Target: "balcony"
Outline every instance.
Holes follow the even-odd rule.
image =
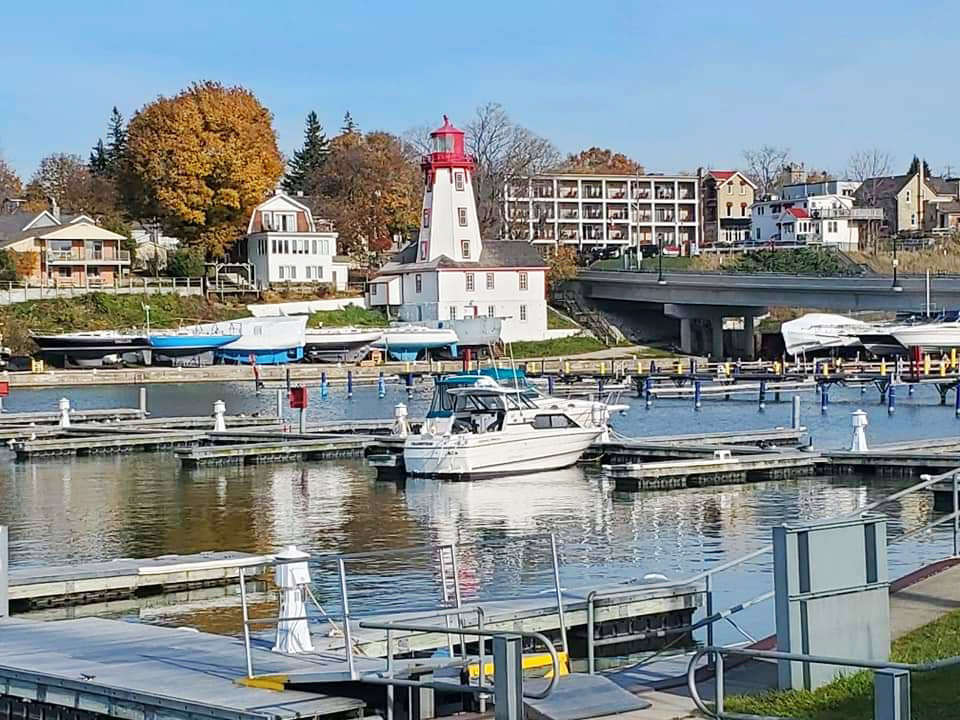
[[[603,229],[602,225],[594,224],[584,225],[583,230],[583,236],[585,240],[589,240],[598,241],[603,240]]]
[[[612,224],[608,226],[607,239],[611,241],[626,241],[629,236],[629,230],[626,225],[616,224]]]
[[[884,211],[880,208],[855,208],[839,207],[837,208],[825,208],[811,209],[809,212],[811,218],[822,219],[834,219],[869,220],[882,221],[884,218]]]
[[[650,199],[652,196],[652,191],[649,183],[639,185],[631,184],[631,199],[637,200]]]
[[[615,183],[611,182],[607,184],[607,198],[616,200],[625,199],[627,194],[626,183]]]
[[[534,226],[533,233],[533,240],[556,240],[556,230],[554,225],[543,225],[541,226]]]
[[[552,183],[549,185],[542,185],[534,184],[532,187],[532,196],[535,198],[553,198],[555,195]]]
[[[681,207],[679,214],[679,222],[685,223],[694,222],[696,221],[696,213],[694,209],[690,207]]]
[[[47,264],[70,264],[96,262],[107,264],[130,264],[130,251],[118,250],[111,248],[105,248],[99,251],[85,248],[72,248],[63,250],[47,250],[46,255]]]
[[[553,220],[555,210],[553,204],[544,204],[535,204],[533,210],[533,216],[536,221]]]
[[[655,221],[657,222],[670,223],[675,222],[676,215],[673,209],[667,209],[657,208],[655,212]]]
[[[671,200],[675,199],[675,193],[673,184],[657,183],[655,187],[655,196],[657,200]]]
[[[603,219],[603,209],[601,205],[595,204],[584,205],[583,210],[583,217],[586,219]]]
[[[602,187],[599,182],[584,182],[583,187],[583,197],[590,199],[602,199],[603,195]]]
[[[680,183],[678,186],[678,196],[680,200],[692,200],[696,199],[695,187],[693,183]]]
[[[607,205],[607,220],[628,220],[628,210],[626,205]]]
[[[561,180],[558,190],[559,197],[562,199],[575,199],[579,197],[579,189],[576,183],[562,182]]]
[[[561,205],[559,209],[559,218],[562,220],[575,220],[579,219],[579,206],[575,205]]]
[[[570,226],[565,226],[561,225],[559,232],[559,237],[562,242],[570,242],[579,241],[580,237],[579,229],[576,225]]]

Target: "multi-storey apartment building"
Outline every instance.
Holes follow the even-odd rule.
[[[511,239],[529,240],[539,246],[569,245],[579,248],[603,246],[660,246],[667,250],[685,255],[698,253],[700,241],[698,214],[699,198],[699,182],[697,176],[652,174],[638,175],[547,174],[508,181],[505,191],[506,232]]]

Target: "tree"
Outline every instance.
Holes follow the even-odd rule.
[[[848,177],[861,183],[861,194],[867,207],[876,207],[877,198],[877,192],[880,180],[890,174],[892,162],[889,154],[876,148],[857,151],[852,154],[848,161]]]
[[[9,250],[0,250],[0,281],[7,282],[14,281],[18,279],[17,265],[15,253]]]
[[[123,118],[114,105],[108,125],[107,140],[105,157],[109,174],[118,175],[126,150],[126,144],[127,132]]]
[[[344,116],[343,125],[341,129],[342,134],[351,134],[358,133],[359,129],[352,117],[351,113],[347,111]]]
[[[755,150],[744,150],[743,155],[747,164],[747,173],[756,184],[758,195],[762,196],[770,193],[777,188],[777,176],[789,159],[791,151],[787,148],[779,148],[766,144]]]
[[[560,169],[565,172],[575,172],[594,174],[602,174],[631,175],[643,172],[643,167],[622,153],[616,153],[611,150],[597,147],[592,147],[577,154],[572,154],[568,156],[565,163]]]
[[[914,175],[920,170],[920,160],[918,156],[914,155],[907,173],[909,175]],[[923,173],[924,177],[931,177],[931,171],[927,161],[924,158],[923,163]]]
[[[552,295],[556,290],[558,285],[575,277],[577,272],[577,254],[573,247],[567,245],[558,247],[549,259],[549,265],[547,273],[547,285],[548,293]]]
[[[482,237],[493,238],[502,236],[513,237],[514,231],[507,222],[504,211],[504,192],[507,182],[516,178],[537,174],[557,164],[560,155],[550,141],[513,122],[501,105],[491,102],[477,108],[474,117],[466,124],[465,131],[467,149],[474,156],[476,163],[474,178],[479,226]]]
[[[130,216],[156,218],[166,234],[178,237],[202,249],[207,257],[222,257],[236,242],[252,211],[276,185],[283,171],[283,159],[278,149],[270,114],[248,90],[212,82],[194,83],[172,99],[161,97],[138,111],[128,125],[121,191]]]
[[[93,147],[88,160],[88,169],[92,174],[100,176],[107,174],[109,164],[107,158],[106,150],[102,139],[98,139],[97,144]]]
[[[22,188],[20,179],[10,166],[0,156],[0,211],[2,211],[4,201],[10,199],[18,197],[22,193]]]
[[[53,200],[59,207],[74,212],[92,211],[90,199],[91,189],[89,182],[90,174],[79,155],[65,153],[54,153],[41,159],[40,165],[32,177],[26,188],[28,207],[33,210],[47,209]]]
[[[311,111],[307,116],[303,147],[295,152],[293,158],[289,164],[289,169],[282,183],[283,189],[290,194],[298,191],[309,193],[311,189],[308,184],[307,179],[315,174],[319,170],[329,153],[329,144],[322,127],[315,112]]]
[[[167,260],[166,271],[167,275],[173,277],[195,277],[202,276],[204,272],[204,254],[202,248],[198,247],[180,247],[170,254]]]
[[[394,234],[408,235],[418,227],[422,195],[422,181],[413,148],[395,136],[382,132],[363,133],[353,131],[344,133],[331,140],[328,158],[307,180],[317,195],[321,213],[333,222],[339,233],[338,250],[361,260],[370,255],[379,257],[390,248]]]

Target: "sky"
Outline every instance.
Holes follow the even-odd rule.
[[[934,172],[960,169],[958,70],[960,66],[960,2],[919,0],[782,3],[625,0],[439,2],[359,0],[342,2],[262,2],[202,0],[150,2],[50,1],[7,4],[3,9],[0,48],[0,154],[26,181],[44,155],[61,151],[88,156],[115,105],[126,118],[158,96],[172,96],[195,80],[213,80],[250,89],[272,113],[281,150],[288,156],[300,145],[305,114],[314,109],[330,135],[337,132],[348,109],[362,129],[399,133],[416,126],[440,124],[444,113],[462,127],[481,103],[500,102],[514,121],[553,141],[563,154],[598,145],[622,152],[656,173],[743,166],[742,150],[768,144],[790,148],[792,159],[842,175],[851,152],[876,147],[892,155],[894,171],[905,171],[914,153],[927,158]]]

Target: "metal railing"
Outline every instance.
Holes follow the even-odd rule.
[[[92,261],[110,263],[129,263],[131,259],[130,251],[108,249],[94,250],[87,248],[73,248],[65,250],[57,250],[47,249],[46,254],[47,262],[83,262]]]

